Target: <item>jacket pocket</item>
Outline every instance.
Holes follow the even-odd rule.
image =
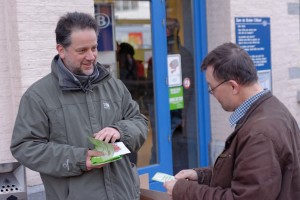
[[[234,164],[233,155],[227,152],[222,152],[224,153],[220,154],[215,163],[213,170],[212,177],[210,182],[210,186],[212,187],[216,187],[219,186],[223,188],[230,188],[231,186],[231,181],[233,176]]]
[[[232,155],[229,153],[223,152],[223,153],[219,155],[215,163],[214,168],[214,169],[218,169],[223,168],[221,167],[225,165],[227,166],[231,164],[228,164],[232,162]]]

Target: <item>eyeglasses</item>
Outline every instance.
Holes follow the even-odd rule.
[[[211,94],[212,95],[214,90],[221,85],[228,81],[229,80],[225,80],[223,81],[213,88],[212,88],[208,90],[209,94]]]

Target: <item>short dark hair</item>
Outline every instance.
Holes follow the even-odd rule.
[[[72,31],[77,30],[90,29],[94,29],[97,34],[98,32],[98,27],[97,22],[94,17],[88,14],[84,13],[76,12],[71,12],[73,13],[68,13],[61,17],[58,22],[55,30],[56,38],[56,44],[60,44],[64,47],[68,47],[71,43],[70,34],[71,36]]]
[[[225,43],[217,47],[206,56],[203,61],[201,66],[201,70],[206,70],[210,66],[214,67],[213,76],[218,80],[233,80],[237,81],[240,85],[248,85],[253,83],[257,81],[258,79],[256,68],[251,58],[247,52],[243,49],[237,45],[233,43]]]
[[[122,53],[127,54],[131,54],[129,55],[134,56],[135,52],[133,46],[131,44],[124,42],[123,42],[119,45],[120,49],[119,51],[120,55]]]

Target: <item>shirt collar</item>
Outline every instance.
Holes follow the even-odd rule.
[[[236,125],[240,119],[244,116],[254,102],[258,100],[261,96],[268,92],[270,90],[265,89],[264,90],[249,98],[240,105],[231,115],[229,119],[229,122],[232,127]]]

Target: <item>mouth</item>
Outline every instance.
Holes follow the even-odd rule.
[[[93,63],[84,63],[83,65],[84,69],[88,70],[89,69],[93,68]]]

